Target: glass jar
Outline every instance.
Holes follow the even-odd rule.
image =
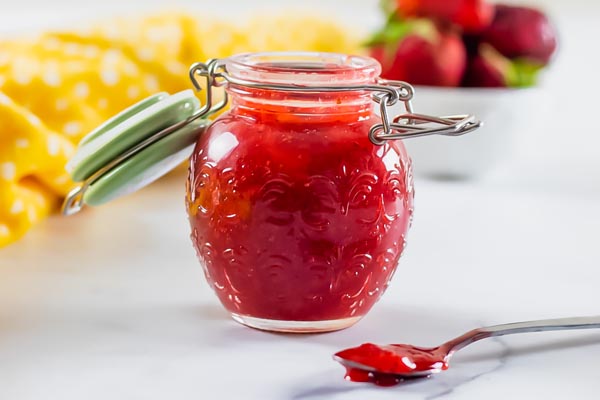
[[[401,141],[389,141],[378,147],[369,140],[370,127],[381,122],[374,110],[370,92],[366,90],[324,91],[323,86],[346,87],[376,84],[380,71],[380,65],[371,58],[330,54],[250,54],[231,57],[223,63],[230,78],[226,89],[231,101],[231,109],[217,119],[199,139],[190,162],[187,190],[187,207],[192,230],[192,240],[209,282],[222,303],[236,321],[255,328],[279,331],[328,331],[348,327],[365,315],[387,288],[403,250],[413,211],[413,185],[410,160]],[[309,92],[263,87],[259,85],[300,85],[316,90]],[[260,84],[255,86],[234,83],[237,79]]]

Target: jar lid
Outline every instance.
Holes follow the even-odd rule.
[[[81,184],[69,194],[63,206],[63,213],[68,215],[79,211],[84,204],[97,206],[140,189],[166,174],[190,156],[199,134],[208,125],[207,121],[194,118],[200,108],[200,103],[191,89],[170,95],[162,91],[137,103],[116,115],[87,135],[80,141],[76,153],[66,166],[72,180]]]

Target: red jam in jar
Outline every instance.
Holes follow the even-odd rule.
[[[190,162],[187,190],[187,206],[194,244],[208,281],[225,307],[238,322],[260,329],[295,332],[330,331],[350,326],[364,316],[385,291],[404,248],[413,208],[413,188],[410,160],[401,141],[387,141],[382,145],[374,145],[369,139],[369,128],[380,121],[373,109],[372,93],[365,90],[343,91],[322,91],[321,86],[349,86],[374,84],[380,72],[380,65],[371,58],[333,54],[297,53],[258,53],[236,56],[225,60],[225,67],[230,77],[267,85],[298,85],[315,88],[313,92],[287,91],[230,82],[225,86],[231,102],[231,109],[219,117],[199,139]]]

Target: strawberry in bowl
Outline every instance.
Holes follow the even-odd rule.
[[[419,110],[428,113],[464,111],[478,115],[486,125],[476,133],[452,140],[445,138],[428,138],[418,141],[405,141],[414,162],[415,173],[421,175],[456,178],[481,176],[510,158],[515,134],[525,133],[536,112],[540,111],[540,92],[536,86],[539,75],[552,60],[558,45],[556,30],[544,13],[534,8],[491,3],[484,0],[389,0],[383,3],[388,18],[382,29],[373,35],[368,44],[371,55],[383,65],[383,78],[406,81],[416,86]]]
[[[511,59],[526,59],[541,66],[546,66],[557,49],[557,38],[553,27],[547,17],[540,11],[532,8],[506,5],[496,5],[495,10],[495,16],[491,24],[482,34],[482,40],[492,46],[504,56]]]
[[[448,86],[459,86],[466,68],[467,58],[466,49],[458,32],[453,29],[443,29],[430,20],[420,19],[401,21],[393,17],[388,23],[387,31],[373,39],[371,55],[382,64],[382,76],[388,79],[405,81],[415,85]]]

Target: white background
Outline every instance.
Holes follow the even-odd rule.
[[[0,251],[0,399],[322,399],[328,398],[371,399],[484,399],[529,398],[560,399],[597,399],[600,388],[597,370],[600,342],[597,332],[526,335],[478,344],[457,354],[449,371],[425,382],[385,389],[342,382],[342,370],[328,358],[337,349],[367,341],[433,345],[478,325],[527,319],[599,314],[600,250],[598,239],[600,224],[600,170],[596,96],[600,61],[595,43],[600,36],[600,9],[595,1],[545,1],[561,32],[561,50],[544,83],[543,110],[550,110],[530,130],[520,133],[517,157],[505,169],[486,179],[469,182],[438,182],[416,179],[416,215],[407,250],[388,293],[363,321],[344,332],[313,336],[281,336],[249,330],[230,321],[205,283],[190,245],[183,204],[183,176],[176,175],[111,205],[68,219],[56,217],[34,230],[21,242]],[[4,32],[59,25],[83,17],[159,7],[162,2],[133,3],[106,1],[89,6],[65,0],[49,2],[31,1],[3,2],[0,24]],[[357,29],[368,30],[381,21],[374,1],[284,1],[179,2],[237,19],[258,7],[272,11],[290,6],[324,12]]]

